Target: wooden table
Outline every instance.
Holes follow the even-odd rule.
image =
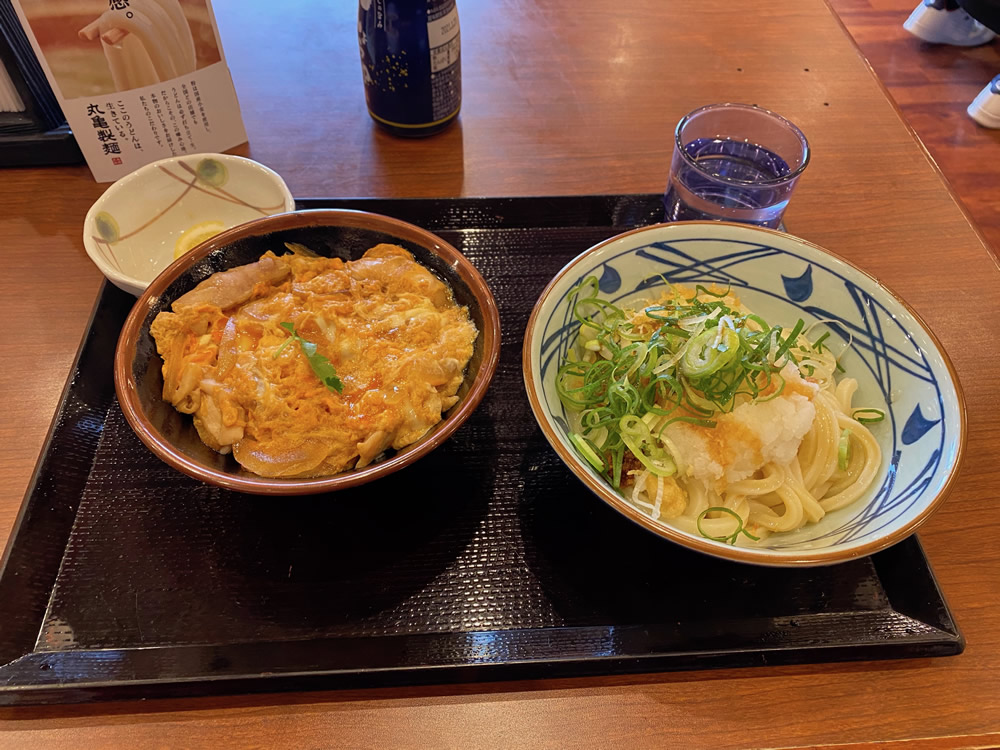
[[[786,217],[791,230],[860,264],[906,298],[940,337],[959,371],[968,401],[970,432],[966,463],[949,501],[921,531],[921,538],[969,645],[963,655],[949,658],[645,675],[624,677],[106,704],[0,711],[0,746],[13,748],[471,746],[772,747],[932,738],[903,747],[954,747],[1000,743],[1000,551],[994,539],[1000,516],[995,490],[1000,483],[1000,372],[994,362],[1000,274],[992,256],[832,12],[821,0],[637,0],[628,4],[609,0],[461,0],[464,104],[459,124],[429,141],[400,141],[375,130],[365,110],[356,42],[355,7],[349,0],[282,3],[215,0],[216,11],[249,134],[249,147],[237,149],[277,169],[297,196],[462,196],[656,192],[664,187],[673,125],[682,114],[707,102],[734,100],[767,105],[802,126],[815,153]],[[85,211],[104,189],[83,167],[0,171],[0,321],[0,476],[0,544],[12,527],[102,278],[84,254],[80,230]]]

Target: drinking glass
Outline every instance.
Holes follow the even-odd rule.
[[[724,220],[777,228],[797,182],[808,163],[810,155],[808,143],[802,132],[790,121],[763,108],[744,104],[726,103],[705,106],[695,110],[680,120],[675,131],[675,144],[667,188],[664,197],[665,221],[696,220]]]

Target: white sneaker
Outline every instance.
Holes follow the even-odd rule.
[[[926,42],[969,47],[981,45],[991,41],[997,35],[960,9],[949,11],[937,8],[933,0],[924,0],[911,14],[903,26],[905,30]]]
[[[975,121],[986,128],[1000,129],[1000,74],[980,92],[967,109],[968,114]]]

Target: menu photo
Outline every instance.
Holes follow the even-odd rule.
[[[226,64],[210,0],[13,0],[13,5],[96,181],[111,182],[147,163],[173,155],[223,151],[247,140],[231,75]]]

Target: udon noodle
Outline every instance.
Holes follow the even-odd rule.
[[[123,91],[143,87],[170,80],[194,72],[197,66],[195,46],[190,27],[178,0],[131,0],[127,10],[110,9],[79,32],[80,36],[90,42],[99,38],[117,91]]]
[[[599,298],[597,280],[590,276],[570,296],[580,333],[558,373],[558,393],[575,421],[570,438],[580,455],[632,504],[656,520],[665,521],[691,533],[733,544],[755,544],[771,533],[795,531],[857,501],[871,487],[881,464],[881,449],[866,424],[884,419],[881,410],[851,405],[858,383],[851,377],[835,378],[840,365],[827,343],[829,332],[816,337],[801,319],[790,330],[770,324],[741,304],[729,290],[670,287],[661,297],[639,309],[623,309]]]

